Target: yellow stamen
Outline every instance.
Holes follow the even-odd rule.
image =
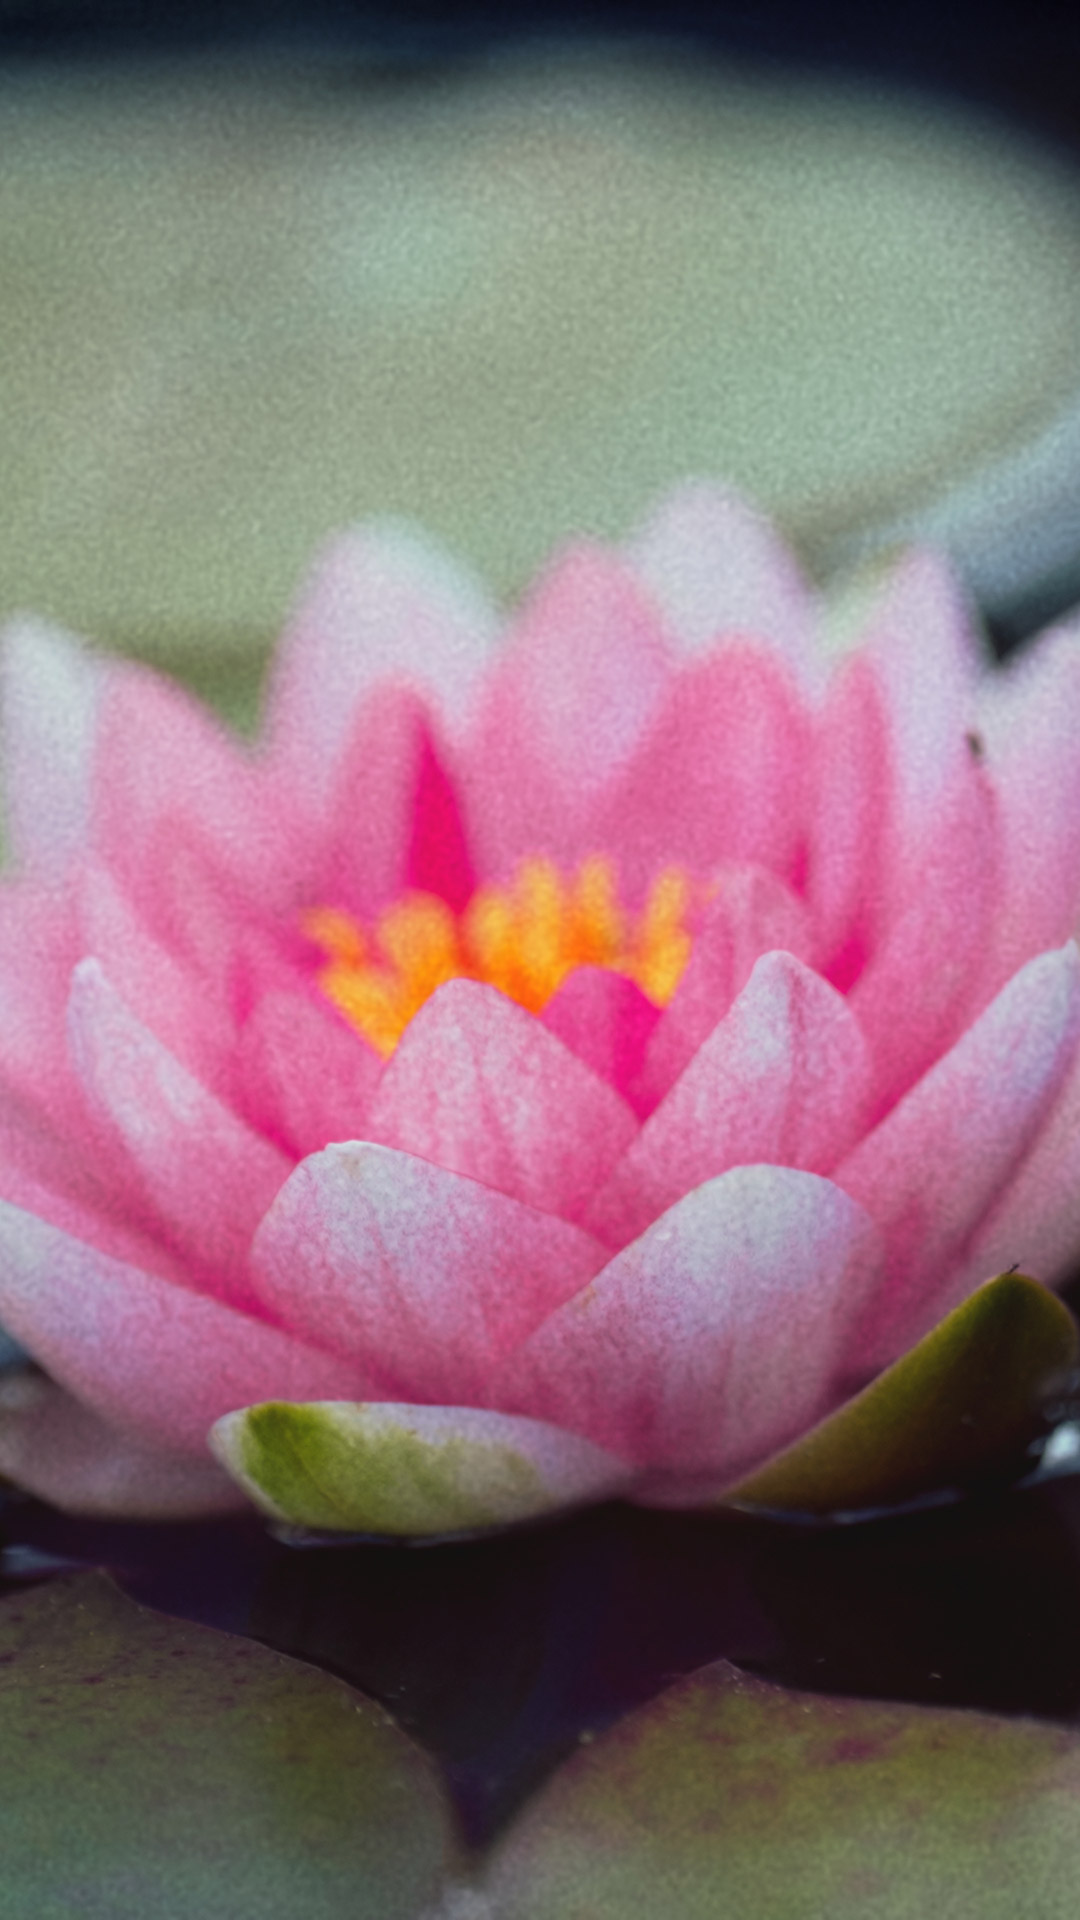
[[[350,916],[333,908],[318,907],[306,911],[301,918],[302,929],[314,943],[322,947],[328,956],[352,966],[361,966],[366,958],[367,944],[359,928]]]
[[[673,995],[689,958],[692,942],[685,924],[691,901],[691,888],[686,876],[677,869],[667,869],[653,881],[638,930],[632,975],[644,993],[658,1005],[665,1005]]]
[[[538,859],[523,861],[514,888],[517,960],[521,985],[514,996],[533,1011],[538,1011],[551,996],[573,964],[567,937],[567,902],[561,877],[552,863]]]
[[[578,963],[615,967],[624,948],[626,939],[625,921],[619,906],[614,870],[610,862],[599,856],[594,856],[583,863],[574,882],[571,907],[573,940],[580,957]]]
[[[614,867],[604,856],[593,856],[567,881],[551,861],[537,857],[523,861],[509,888],[479,888],[458,918],[444,901],[426,893],[408,893],[381,914],[370,937],[350,916],[334,908],[315,908],[303,915],[302,928],[327,957],[317,979],[321,988],[378,1052],[388,1057],[413,1015],[440,984],[459,976],[489,983],[534,1013],[540,1011],[572,970],[583,965],[602,966],[626,975],[657,1005],[666,1005],[678,985],[693,943],[686,924],[698,891],[678,869],[667,869],[655,879],[641,914],[629,915],[620,905]]]

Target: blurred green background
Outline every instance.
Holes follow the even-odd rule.
[[[8,67],[0,76],[0,611],[29,607],[178,671],[248,723],[260,665],[314,552],[334,528],[369,514],[408,516],[454,547],[507,599],[572,531],[621,536],[659,493],[687,474],[731,478],[775,513],[821,577],[875,541],[942,513],[973,586],[1005,612],[1055,569],[1017,513],[1017,488],[1058,515],[1080,468],[1080,432],[1068,428],[1080,389],[1080,179],[1069,160],[983,111],[857,79],[694,61],[675,47],[524,46],[405,76],[358,57],[225,53]],[[1037,482],[1024,491],[1023,462],[1053,441]]]

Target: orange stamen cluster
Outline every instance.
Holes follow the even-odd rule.
[[[599,855],[585,860],[569,880],[546,858],[524,860],[508,888],[478,888],[460,915],[434,894],[409,892],[380,915],[372,933],[365,932],[350,915],[329,907],[307,911],[302,928],[327,958],[318,975],[319,986],[379,1053],[388,1057],[414,1014],[440,984],[460,976],[491,984],[532,1012],[539,1012],[574,968],[589,964],[627,975],[658,1006],[670,1001],[690,955],[691,937],[686,925],[692,897],[691,883],[677,868],[664,871],[654,881],[642,911],[634,916],[621,907],[612,862]]]

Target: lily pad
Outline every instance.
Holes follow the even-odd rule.
[[[1016,1455],[1038,1429],[1041,1406],[1054,1379],[1074,1364],[1078,1346],[1077,1325],[1065,1305],[1035,1280],[1010,1272],[985,1283],[908,1353],[824,1421],[722,1496],[726,1504],[820,1515],[887,1506],[964,1482]]]
[[[1080,1885],[1080,1738],[1072,1729],[963,1712],[827,1698],[781,1690],[720,1662],[679,1683],[580,1752],[552,1778],[504,1838],[490,1862],[485,1887],[493,1920],[825,1920],[1074,1920]]]
[[[444,1804],[431,1766],[379,1708],[331,1677],[240,1638],[157,1615],[129,1601],[101,1574],[84,1574],[0,1603],[0,1914],[49,1920],[236,1920],[243,1914],[266,1920],[414,1920],[440,1896],[453,1845]]]

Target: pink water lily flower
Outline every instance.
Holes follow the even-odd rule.
[[[1080,734],[1080,627],[1048,634],[1008,671],[991,670],[944,567],[914,552],[881,577],[855,644],[826,649],[820,609],[765,523],[725,492],[696,486],[671,498],[624,552],[581,543],[558,558],[501,635],[481,594],[450,562],[399,529],[359,530],[330,548],[277,653],[260,742],[248,749],[174,685],[27,619],[9,630],[3,669],[3,754],[14,865],[0,895],[0,1321],[39,1364],[0,1386],[0,1472],[69,1509],[137,1514],[209,1512],[252,1486],[276,1510],[249,1451],[286,1402],[309,1407],[352,1462],[370,1523],[423,1532],[476,1515],[505,1520],[616,1492],[656,1505],[711,1499],[839,1404],[993,1273],[1014,1263],[1051,1282],[1080,1254]]]

